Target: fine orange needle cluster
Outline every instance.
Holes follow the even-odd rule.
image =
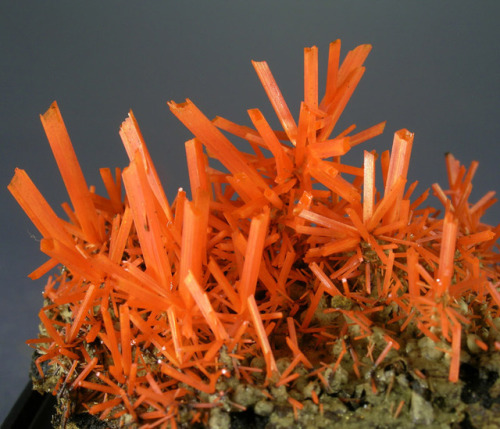
[[[210,121],[191,101],[167,103],[173,113],[195,136],[185,144],[192,199],[180,188],[174,201],[169,203],[132,112],[119,130],[131,164],[123,170],[100,169],[107,197],[97,195],[84,178],[56,102],[40,117],[72,203],[62,205],[68,219],[58,218],[24,170],[17,169],[8,188],[42,234],[41,249],[50,259],[29,275],[35,280],[62,264],[63,270],[49,279],[44,291],[45,305],[40,312],[41,336],[28,342],[38,350],[37,366],[41,376],[50,365],[60,366],[55,391],[78,392],[84,408],[103,419],[129,418],[146,427],[175,427],[181,405],[190,404],[193,422],[202,419],[203,411],[218,405],[217,384],[230,376],[252,386],[291,386],[304,370],[324,384],[323,372],[349,361],[358,377],[367,358],[358,351],[364,347],[373,367],[380,366],[389,353],[400,348],[399,336],[409,326],[444,347],[450,361],[449,380],[458,381],[463,333],[478,333],[476,344],[484,350],[500,350],[500,344],[480,339],[479,328],[500,315],[498,252],[495,244],[500,231],[481,222],[482,213],[495,202],[493,191],[472,205],[468,200],[477,163],[466,169],[451,155],[446,156],[450,190],[431,186],[444,208],[444,217],[434,208],[421,208],[429,192],[413,198],[416,183],[406,184],[414,135],[403,129],[395,133],[391,152],[365,151],[358,166],[341,163],[341,158],[352,148],[382,133],[385,122],[355,133],[355,125],[330,136],[365,70],[363,64],[372,46],[364,44],[349,52],[340,65],[340,40],[330,44],[325,94],[318,97],[318,51],[315,46],[304,50],[304,97],[297,119],[291,113],[266,62],[252,63],[284,130],[275,131],[258,108],[247,111],[253,128],[218,117]],[[248,152],[239,151],[230,141],[231,134],[248,142]],[[326,361],[320,350],[339,344],[339,353]],[[290,396],[288,402],[298,414],[304,404]],[[217,158],[226,170],[210,167],[208,158]],[[276,363],[285,355],[291,359],[284,369]],[[373,344],[374,329],[381,340]],[[382,174],[378,190],[376,171]],[[320,402],[315,391],[312,400]]]

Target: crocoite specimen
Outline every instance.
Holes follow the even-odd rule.
[[[104,419],[118,419],[124,424],[132,419],[145,427],[175,427],[181,405],[190,404],[192,422],[202,419],[205,408],[216,407],[224,393],[215,388],[219,380],[233,378],[262,389],[269,385],[292,385],[304,369],[325,388],[328,382],[322,373],[350,361],[357,376],[367,360],[374,369],[400,344],[398,338],[408,326],[437,343],[441,341],[450,357],[449,380],[457,381],[464,333],[473,334],[479,349],[500,351],[500,343],[481,337],[481,327],[491,325],[500,312],[498,253],[494,249],[500,230],[481,223],[480,217],[494,201],[492,191],[473,205],[468,200],[477,163],[466,169],[451,155],[446,156],[450,190],[444,191],[437,183],[431,187],[444,206],[444,218],[433,208],[421,208],[429,192],[412,199],[416,183],[406,186],[413,134],[405,130],[395,132],[392,150],[380,154],[383,189],[376,190],[375,172],[377,153],[364,151],[362,167],[343,164],[340,157],[356,146],[383,132],[384,122],[352,135],[355,125],[330,137],[338,120],[365,70],[362,65],[372,47],[364,44],[349,52],[339,68],[340,40],[330,44],[326,90],[322,99],[318,98],[318,48],[304,50],[304,97],[297,120],[293,117],[265,61],[252,63],[284,130],[275,132],[257,108],[248,111],[253,128],[218,117],[211,121],[190,101],[169,104],[171,110],[196,137],[185,143],[192,199],[181,188],[172,204],[167,199],[132,112],[119,130],[131,164],[122,171],[100,170],[108,196],[99,196],[85,181],[56,103],[40,117],[72,203],[63,205],[68,220],[58,218],[25,172],[18,169],[8,188],[42,234],[41,249],[50,259],[29,276],[36,280],[61,264],[61,273],[50,277],[44,291],[45,303],[39,314],[42,324],[39,338],[28,341],[41,355],[35,360],[42,377],[44,361],[60,367],[54,392],[78,392],[81,405]],[[239,151],[228,139],[228,133],[248,141],[248,152]],[[337,355],[324,362],[321,350],[337,345]],[[220,171],[209,166],[208,157],[217,158],[228,171]],[[288,401],[297,414],[304,404],[290,396]],[[277,359],[289,355],[289,366],[280,370]],[[312,401],[321,406],[318,391],[311,392]],[[241,404],[232,403],[233,409],[245,409]]]

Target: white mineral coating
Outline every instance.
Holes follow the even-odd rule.
[[[307,383],[307,384],[302,390],[302,392],[306,398],[312,398],[312,392],[314,391],[318,395],[318,397],[321,392],[321,388],[318,381],[311,381]]]
[[[420,348],[422,356],[430,360],[440,360],[443,356],[444,353],[436,348],[436,344],[428,337],[425,336],[419,340],[418,344]]]
[[[342,390],[344,386],[347,382],[349,378],[348,372],[340,365],[335,372],[330,368],[326,369],[323,374],[329,384],[328,389],[329,387],[329,393],[336,393]]]
[[[476,340],[481,340],[479,336],[475,334],[469,333],[467,336],[466,341],[467,347],[471,354],[477,354],[481,352],[483,350],[477,345]]]
[[[214,408],[211,412],[208,424],[209,429],[230,429],[231,420],[229,414],[219,409]]]
[[[270,416],[274,409],[274,403],[268,400],[260,400],[255,404],[254,409],[255,414],[262,416]]]
[[[342,341],[339,339],[334,341],[331,349],[331,353],[333,357],[338,357],[342,351],[343,347]]]
[[[434,420],[434,411],[432,405],[427,401],[420,395],[413,391],[411,394],[411,406],[410,410],[413,423],[415,424],[430,425]]]
[[[418,341],[415,339],[408,339],[405,346],[405,350],[406,354],[409,354],[415,352],[413,351],[418,351]]]
[[[256,368],[265,369],[266,367],[266,363],[264,358],[260,356],[259,356],[252,358],[250,365],[251,367]]]
[[[273,386],[269,389],[271,390],[270,394],[275,398],[275,402],[278,403],[283,403],[287,401],[288,395],[286,387],[284,385],[278,386],[280,387]]]
[[[240,384],[236,388],[233,394],[232,399],[235,403],[239,404],[245,407],[253,406],[256,402],[262,399],[263,393],[256,387],[251,385]]]
[[[336,414],[341,415],[348,413],[348,408],[339,398],[335,397],[325,394],[320,396],[320,401],[323,405],[325,411],[330,411]]]
[[[280,374],[284,372],[289,366],[292,361],[292,359],[288,357],[283,357],[276,360],[276,365]]]
[[[320,414],[318,410],[318,406],[314,404],[310,401],[305,401],[303,409],[298,412],[300,422],[302,427],[311,428],[325,426],[320,424],[319,417],[320,419]]]

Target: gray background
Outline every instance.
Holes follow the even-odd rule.
[[[443,154],[450,150],[467,166],[474,158],[480,162],[472,197],[475,201],[487,191],[498,188],[499,134],[499,31],[500,3],[493,1],[284,1],[131,2],[95,1],[54,2],[50,1],[1,2],[0,9],[0,216],[0,422],[5,416],[27,381],[30,350],[23,341],[36,335],[43,280],[33,282],[25,276],[47,258],[39,252],[38,233],[6,190],[16,165],[25,169],[54,208],[68,199],[38,118],[55,99],[59,104],[88,182],[100,186],[98,167],[124,167],[127,161],[117,131],[129,108],[133,108],[170,198],[179,186],[188,186],[183,142],[191,136],[168,110],[165,101],[192,98],[209,117],[220,115],[249,125],[245,109],[258,107],[278,125],[249,60],[267,60],[294,115],[302,97],[302,47],[316,45],[320,48],[320,68],[324,79],[329,42],[341,37],[344,53],[362,43],[374,44],[366,64],[368,69],[344,114],[340,129],[355,121],[359,130],[387,119],[386,133],[374,141],[354,150],[351,161],[359,166],[364,148],[390,149],[393,131],[405,127],[416,133],[409,179],[420,179],[419,193],[436,181],[446,186]],[[499,218],[499,206],[493,206],[485,220],[496,225]]]

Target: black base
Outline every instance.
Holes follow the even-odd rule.
[[[52,417],[55,412],[56,398],[51,395],[42,395],[33,390],[32,382],[29,381],[8,415],[2,424],[0,429],[53,429]]]

